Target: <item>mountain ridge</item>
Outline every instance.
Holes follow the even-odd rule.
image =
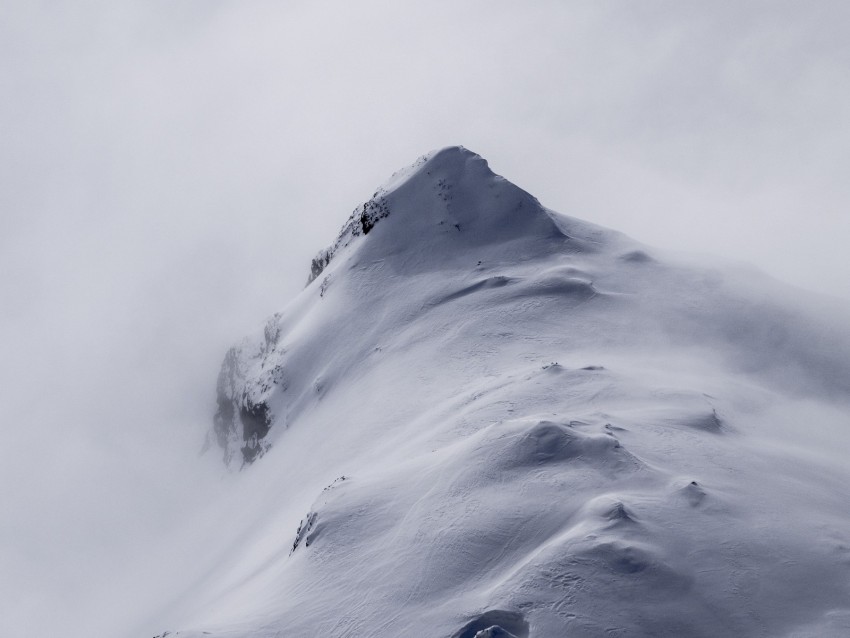
[[[377,190],[371,199],[354,209],[332,244],[313,258],[307,288],[319,279],[319,298],[323,298],[335,279],[336,269],[370,271],[378,267],[392,271],[391,276],[411,277],[448,268],[459,268],[482,274],[473,283],[430,303],[444,303],[479,290],[504,287],[519,280],[490,272],[511,264],[539,260],[541,256],[563,251],[571,253],[596,250],[607,240],[623,240],[618,233],[555,213],[543,207],[536,198],[492,171],[481,156],[461,146],[448,146],[421,156],[411,165],[397,172]],[[229,350],[219,376],[213,434],[229,465],[241,449],[243,463],[249,463],[269,449],[266,439],[275,417],[273,402],[258,397],[285,386],[283,365],[264,372],[253,391],[245,391],[246,366],[238,361],[241,347]],[[537,287],[588,297],[599,293],[578,268],[559,272],[543,273]],[[264,359],[282,333],[278,314],[265,325],[262,342],[250,347]],[[624,260],[644,264],[649,258],[635,242],[632,252],[624,254]]]
[[[848,340],[762,276],[673,263],[625,236],[549,211],[466,151],[452,150],[397,176],[386,193],[388,215],[343,242],[316,279],[256,334],[228,353],[219,382],[219,412],[213,429],[226,459],[250,489],[232,506],[232,560],[195,594],[195,610],[179,620],[188,636],[346,635],[383,636],[423,630],[438,636],[471,636],[494,627],[540,637],[621,635],[844,635],[850,596],[850,539],[842,512],[849,475],[835,452],[850,441]],[[454,200],[439,197],[442,161],[452,170]],[[475,224],[483,213],[494,213],[499,229]],[[516,221],[517,201],[533,214]]]

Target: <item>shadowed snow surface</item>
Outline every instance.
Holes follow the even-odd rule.
[[[183,638],[301,636],[570,637],[615,636],[850,636],[850,472],[844,460],[849,449],[850,343],[844,330],[848,317],[822,313],[823,301],[754,273],[717,264],[695,266],[646,248],[613,231],[548,211],[527,193],[491,172],[483,158],[454,146],[431,154],[398,174],[353,212],[338,238],[315,259],[308,287],[258,333],[229,353],[219,384],[219,409],[213,435],[234,473],[203,577],[153,622]]]

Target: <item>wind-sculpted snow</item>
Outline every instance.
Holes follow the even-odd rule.
[[[181,637],[268,638],[272,636],[439,636],[446,638],[648,636],[850,636],[850,528],[848,524],[850,352],[844,315],[833,317],[812,310],[820,301],[761,277],[724,265],[696,266],[672,259],[615,233],[544,209],[532,196],[492,173],[480,157],[456,146],[427,156],[379,189],[378,203],[359,208],[313,268],[313,282],[260,332],[227,354],[222,371],[214,433],[244,490],[228,512],[228,524],[205,579],[183,598],[174,625]]]

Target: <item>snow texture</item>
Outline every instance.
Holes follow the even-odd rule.
[[[850,447],[850,345],[847,316],[825,313],[825,300],[785,286],[755,272],[718,263],[701,264],[658,253],[620,234],[546,209],[535,198],[491,171],[484,159],[460,146],[433,152],[395,176],[349,218],[337,239],[313,261],[308,287],[258,333],[227,354],[219,381],[214,437],[245,491],[221,537],[233,540],[211,559],[208,574],[168,615],[179,637],[269,638],[273,636],[442,636],[446,638],[648,636],[850,636],[850,472],[845,460]]]

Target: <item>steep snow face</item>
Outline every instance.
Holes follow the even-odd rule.
[[[313,280],[339,251],[376,228],[376,238],[359,248],[364,252],[363,258],[387,259],[403,255],[407,267],[432,267],[436,256],[444,258],[477,246],[521,241],[553,239],[562,236],[552,219],[532,196],[492,172],[483,158],[461,147],[451,147],[422,157],[410,167],[400,171],[376,191],[372,198],[354,211],[335,242],[314,259],[311,275]]]
[[[228,353],[220,377],[214,434],[232,468],[252,465],[234,478],[242,495],[229,509],[208,574],[171,610],[167,623],[183,637],[357,636],[426,635],[451,637],[668,636],[844,636],[850,629],[850,529],[848,525],[850,356],[845,314],[830,319],[819,309],[824,302],[749,271],[678,263],[616,233],[547,210],[528,194],[490,171],[483,158],[455,146],[427,156],[396,176],[350,216],[336,242],[320,255],[307,288],[256,335]]]

